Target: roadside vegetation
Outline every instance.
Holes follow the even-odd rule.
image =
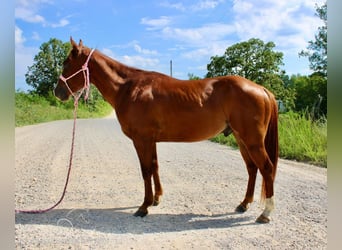
[[[16,92],[15,95],[15,125],[16,127],[51,121],[67,119],[72,119],[73,117],[74,104],[72,98],[68,101],[64,103],[58,100],[52,95],[48,98],[37,95],[32,93]],[[103,117],[110,114],[113,109],[108,103],[101,99],[95,101],[91,99],[87,102],[84,102],[83,99],[79,101],[78,110],[78,118],[92,118]]]

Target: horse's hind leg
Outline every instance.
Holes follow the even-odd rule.
[[[154,197],[153,206],[155,206],[159,205],[160,201],[160,198],[163,193],[163,191],[162,186],[160,181],[158,169],[159,169],[156,150],[154,150],[152,157],[153,157],[152,162],[152,171],[153,179],[155,187],[155,193]]]
[[[249,154],[258,168],[260,172],[263,177],[263,180],[265,184],[265,191],[266,201],[265,208],[262,214],[258,217],[256,221],[260,223],[267,223],[270,221],[269,217],[271,213],[274,209],[274,199],[273,195],[274,195],[273,165],[267,154],[265,147],[261,143],[260,146],[252,146],[248,147]]]
[[[245,212],[249,208],[249,204],[253,202],[254,192],[257,173],[257,168],[252,160],[249,155],[248,152],[243,143],[242,144],[237,137],[237,141],[238,141],[241,154],[246,164],[247,169],[249,177],[248,182],[247,189],[244,200],[243,200],[235,210],[237,212]]]

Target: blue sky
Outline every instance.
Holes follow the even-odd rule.
[[[201,77],[206,74],[206,66],[210,61],[210,57],[216,55],[222,55],[227,47],[239,42],[245,41],[251,38],[259,38],[265,42],[272,41],[276,44],[275,50],[284,52],[283,69],[289,74],[310,74],[308,58],[298,58],[298,52],[307,47],[309,40],[313,40],[318,27],[322,25],[321,21],[315,14],[315,4],[322,5],[325,0],[202,0],[198,1],[192,0],[181,1],[177,0],[114,1],[104,0],[100,1],[82,0],[17,0],[15,4],[15,45],[16,89],[27,90],[25,75],[28,66],[33,64],[34,55],[38,53],[40,45],[53,37],[66,42],[72,36],[76,42],[81,38],[85,45],[92,48],[96,48],[115,59],[128,65],[144,69],[158,71],[166,74],[170,74],[170,60],[173,60],[173,77],[187,80],[189,72]]]

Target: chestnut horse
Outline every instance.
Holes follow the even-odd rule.
[[[138,156],[144,181],[145,193],[144,201],[135,214],[142,217],[147,215],[149,206],[159,204],[163,190],[159,179],[156,142],[194,142],[208,139],[222,132],[226,134],[233,133],[236,139],[243,158],[246,164],[249,176],[246,194],[244,199],[235,210],[239,212],[245,212],[253,200],[257,171],[259,170],[263,178],[262,199],[266,199],[264,212],[257,218],[257,222],[266,223],[270,221],[269,216],[274,207],[274,181],[276,172],[278,156],[278,111],[275,98],[272,93],[263,87],[239,76],[227,76],[198,80],[179,80],[160,73],[142,70],[127,66],[106,56],[97,50],[92,50],[82,44],[82,40],[78,45],[70,38],[72,49],[64,63],[63,72],[54,91],[56,97],[64,101],[84,87],[83,83],[89,81],[96,86],[106,100],[114,108],[123,133],[132,140]],[[154,196],[152,188],[152,176],[155,185]]]

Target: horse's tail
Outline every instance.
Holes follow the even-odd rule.
[[[271,160],[273,169],[272,170],[272,181],[274,182],[276,174],[278,159],[279,154],[278,141],[278,108],[277,103],[274,96],[268,91],[266,91],[270,99],[271,107],[270,105],[271,111],[271,115],[266,135],[265,140],[265,147],[270,160]],[[266,187],[264,179],[262,183],[261,200],[264,201],[266,197]]]

